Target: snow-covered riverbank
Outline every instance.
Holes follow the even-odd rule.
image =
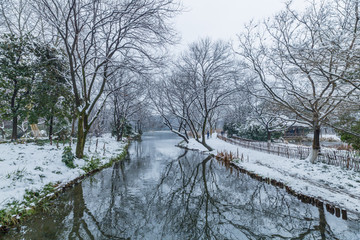
[[[234,163],[242,168],[255,173],[264,177],[274,179],[287,185],[297,192],[316,198],[340,208],[348,210],[350,218],[360,218],[360,173],[321,163],[312,164],[306,160],[290,159],[248,149],[225,142],[214,136],[206,141],[215,150],[210,153],[215,154],[224,151],[231,152],[235,155],[239,153],[243,160],[235,160]],[[191,139],[190,143],[185,146],[191,149],[195,149],[206,152],[207,150],[200,144],[193,139]]]
[[[118,142],[107,133],[101,137],[97,138],[88,139],[85,150],[86,159],[75,159],[74,163],[76,167],[72,169],[67,167],[62,160],[63,149],[70,144],[59,144],[58,149],[56,144],[50,145],[49,143],[43,144],[36,143],[20,144],[8,143],[0,144],[0,210],[10,208],[16,203],[19,208],[28,206],[22,206],[22,202],[25,194],[30,191],[36,192],[41,190],[46,186],[57,184],[58,188],[79,177],[86,173],[85,169],[90,169],[97,166],[100,167],[104,165],[121,154],[127,144],[126,142]],[[98,140],[98,146],[96,150],[96,140]]]

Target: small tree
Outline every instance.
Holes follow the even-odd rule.
[[[351,134],[347,132],[340,132],[341,140],[342,141],[351,144],[354,149],[359,150],[360,150],[360,137],[353,134]],[[355,121],[350,128],[351,131],[356,133],[360,134],[360,121]]]
[[[354,106],[348,106],[345,110],[341,112],[337,119],[337,120],[334,124],[334,125],[337,129],[337,131],[341,138],[341,141],[345,142],[352,145],[353,149],[360,150],[360,118],[358,110],[358,107]]]

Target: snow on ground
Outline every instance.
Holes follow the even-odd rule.
[[[326,141],[341,142],[341,140],[339,136],[335,134],[330,134],[320,133],[320,138],[322,141]],[[313,133],[310,133],[305,136],[311,139],[313,139]]]
[[[320,199],[326,202],[333,204],[338,207],[347,209],[350,212],[349,217],[356,218],[360,218],[360,173],[321,163],[312,164],[308,161],[296,159],[290,159],[245,148],[225,142],[217,138],[215,133],[212,138],[208,139],[206,143],[216,150],[210,152],[216,155],[217,153],[225,150],[234,154],[238,153],[244,156],[243,161],[239,161],[235,163],[240,167],[247,170],[272,179],[282,182],[297,192]],[[207,149],[193,139],[191,139],[187,147],[191,149],[197,149],[206,153]]]
[[[74,169],[68,168],[62,161],[63,148],[70,145],[59,144],[59,149],[57,149],[56,144],[50,145],[48,143],[42,146],[33,143],[23,144],[5,143],[0,145],[0,209],[5,208],[7,203],[13,202],[15,200],[21,201],[26,189],[31,190],[39,190],[49,183],[56,183],[65,184],[71,181],[85,173],[81,168],[88,162],[80,159],[75,159],[74,163],[78,166]],[[109,135],[111,134],[106,134],[98,138],[98,145],[97,152],[95,152],[96,138],[88,139],[86,144],[85,153],[89,158],[94,157],[101,159],[102,165],[107,163],[111,158],[121,154],[126,143],[118,142]],[[73,145],[73,152],[75,152],[75,146]],[[104,152],[104,143],[105,145],[105,155]]]
[[[320,138],[323,140],[331,141],[340,142],[341,142],[341,141],[340,137],[335,134],[320,134]]]

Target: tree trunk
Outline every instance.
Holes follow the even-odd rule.
[[[120,130],[123,128],[118,129],[116,133],[117,139],[117,141],[121,141],[122,139],[122,130]]]
[[[187,139],[189,139],[189,138],[186,128],[184,128],[184,134]],[[188,142],[188,141],[187,140],[187,142]]]
[[[313,143],[312,146],[312,150],[309,157],[308,157],[311,163],[315,163],[319,153],[320,149],[320,126],[316,125],[314,127]]]
[[[210,147],[206,142],[206,140],[205,131],[202,131],[202,139],[201,144],[210,151],[211,151],[213,150],[214,149]]]
[[[5,140],[5,132],[1,127],[0,129],[2,136],[3,140]]]
[[[271,133],[268,129],[267,131],[267,135],[268,149],[270,147],[271,141]]]
[[[201,143],[202,145],[210,151],[213,151],[213,148],[208,145],[205,141],[204,138]]]
[[[118,141],[122,140],[123,135],[124,131],[124,124],[122,124],[120,128],[120,130],[118,134]]]
[[[50,117],[49,128],[49,140],[52,141],[53,129],[53,123],[54,117],[52,116]]]
[[[75,135],[75,123],[77,118],[76,115],[74,115],[72,120],[72,124],[71,135],[73,138]]]
[[[268,150],[270,150],[271,144],[271,133],[268,129],[267,132],[267,146]]]
[[[140,121],[138,121],[138,132],[141,136],[142,134],[142,126]]]
[[[72,200],[73,204],[72,210],[73,212],[73,216],[72,227],[70,233],[68,234],[68,238],[71,239],[95,239],[95,236],[91,235],[94,233],[89,229],[87,222],[85,221],[84,220],[84,216],[88,211],[85,201],[82,187],[76,187],[74,192],[74,196]],[[93,215],[90,215],[90,218],[93,219]]]
[[[317,208],[319,209],[319,229],[321,237],[322,240],[326,240],[326,228],[327,224],[325,215],[324,210],[324,208],[322,207]]]
[[[207,121],[207,117],[205,117],[203,123],[201,134],[202,138],[201,144],[210,151],[214,150],[206,143],[206,136],[205,136]]]
[[[84,154],[85,143],[86,139],[87,131],[84,125],[86,117],[83,113],[79,118],[78,121],[77,141],[76,150],[76,157],[79,158],[83,158]]]
[[[271,142],[271,132],[269,131],[267,131],[267,141],[270,142]]]
[[[19,133],[17,133],[18,117],[16,116],[14,116],[12,122],[12,134],[11,141],[16,141],[17,139],[17,134]]]
[[[188,138],[187,134],[182,134],[178,131],[174,130],[175,129],[170,128],[170,131],[174,133],[180,137],[187,143],[189,143],[189,136]]]

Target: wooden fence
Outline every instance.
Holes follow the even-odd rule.
[[[237,137],[228,138],[218,135],[218,138],[231,143],[242,147],[247,148],[280,156],[288,158],[305,159],[309,156],[312,147],[302,146],[289,146],[273,143],[269,144],[266,142],[262,142],[245,139]],[[360,171],[360,157],[358,152],[352,152],[345,150],[340,150],[322,149],[318,157],[318,161],[331,165],[340,166],[347,169],[352,169],[355,171]]]

